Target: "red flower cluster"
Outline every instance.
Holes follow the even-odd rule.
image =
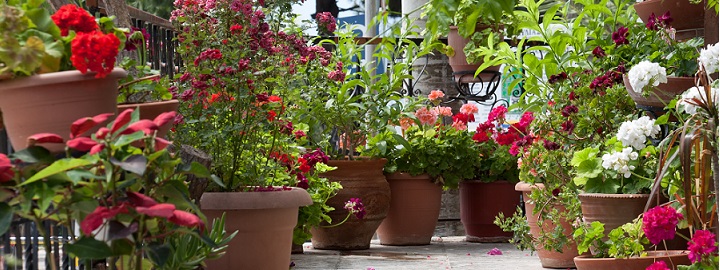
[[[12,180],[14,176],[13,165],[10,159],[4,154],[0,154],[0,182],[6,182]]]
[[[210,59],[213,60],[218,60],[222,59],[222,53],[217,49],[208,49],[202,52],[201,52],[199,56],[194,60],[194,64],[195,66],[199,66],[200,62]]]
[[[592,54],[597,58],[601,58],[606,56],[606,54],[604,50],[599,46],[597,46],[593,49]]]
[[[673,208],[669,206],[657,206],[644,213],[643,218],[643,231],[652,244],[656,245],[660,244],[663,240],[671,240],[675,237],[676,227],[680,219],[683,219],[683,215],[679,213]]]
[[[599,76],[594,79],[589,86],[594,92],[600,94],[601,96],[604,95],[604,90],[612,87],[616,84],[623,82],[623,74],[625,71],[625,67],[621,64],[614,70],[609,70],[602,75]]]
[[[346,74],[343,70],[343,63],[341,62],[337,62],[336,67],[336,69],[330,72],[329,71],[328,78],[335,81],[341,82],[345,81]]]
[[[92,33],[99,29],[94,17],[90,15],[87,11],[73,4],[70,4],[63,6],[59,9],[51,17],[54,23],[60,28],[62,36],[68,36],[70,29],[78,33]]]
[[[321,27],[325,30],[330,33],[334,32],[336,29],[336,24],[335,19],[331,13],[329,12],[323,12],[316,14],[315,18],[318,22],[319,28]]]
[[[616,31],[612,33],[611,37],[615,44],[617,46],[625,44],[629,44],[629,42],[626,37],[628,36],[628,31],[629,29],[625,27],[619,27]]]
[[[113,33],[105,34],[99,31],[87,33],[78,33],[71,43],[71,51],[72,55],[70,59],[74,67],[83,74],[88,71],[96,72],[96,78],[103,78],[113,70],[120,45],[120,40]]]
[[[127,192],[127,201],[123,202],[119,205],[110,207],[98,206],[93,212],[89,214],[81,221],[80,226],[82,231],[85,235],[90,236],[92,232],[101,226],[106,219],[111,219],[120,214],[126,214],[133,210],[137,213],[151,217],[157,217],[164,218],[171,222],[184,227],[204,227],[203,223],[197,215],[181,210],[177,210],[175,205],[168,203],[159,203],[152,198],[137,192]]]
[[[568,77],[567,73],[566,72],[562,72],[559,74],[555,75],[551,75],[547,82],[550,84],[554,84],[558,82],[561,82],[567,79]]]
[[[718,247],[716,241],[716,236],[712,232],[705,230],[696,230],[692,238],[688,243],[688,249],[690,252],[688,255],[689,258],[693,263],[702,261],[703,256],[712,254],[718,251]]]
[[[532,143],[535,137],[531,135],[527,135],[529,125],[534,119],[533,112],[525,112],[517,123],[512,124],[506,129],[497,128],[505,123],[505,115],[507,112],[507,108],[503,106],[500,106],[492,109],[488,116],[488,120],[477,127],[476,132],[473,136],[473,140],[477,143],[481,143],[487,141],[491,136],[498,145],[511,145],[509,152],[513,155],[519,154],[519,149]]]

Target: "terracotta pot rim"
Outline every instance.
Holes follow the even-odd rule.
[[[616,258],[592,258],[592,255],[581,255],[574,258],[575,261],[605,261],[628,260],[632,260],[654,258],[670,258],[673,256],[687,256],[690,252],[686,250],[670,250],[666,251],[662,251],[646,251],[648,254],[648,256],[642,257],[633,257],[620,259]]]
[[[65,83],[99,79],[94,77],[94,73],[89,72],[85,74],[80,73],[78,70],[69,70],[67,71],[63,71],[47,73],[3,81],[0,81],[0,85],[4,89],[11,89],[17,87],[28,87],[51,84]],[[105,78],[100,78],[100,79],[115,78],[122,78],[127,76],[127,71],[116,66]]]
[[[118,108],[132,108],[143,105],[145,106],[152,105],[156,105],[175,104],[179,104],[179,100],[175,99],[174,99],[169,100],[155,101],[150,102],[136,103],[125,103],[117,104]]]
[[[482,182],[482,180],[478,179],[466,179],[459,182],[477,183],[484,183],[488,184],[495,183],[510,183],[514,184],[521,183],[518,181],[500,180],[496,180],[489,182]]]
[[[384,174],[388,180],[393,179],[398,179],[419,180],[431,180],[431,178],[429,174],[425,173],[417,175],[413,175],[409,173],[403,172],[395,172],[393,173],[384,173]]]
[[[544,184],[540,183],[535,183],[533,184],[521,181],[515,185],[515,190],[517,191],[528,192],[533,190],[534,189],[544,189]]]
[[[598,198],[604,198],[623,199],[628,199],[645,198],[649,198],[650,194],[614,194],[594,193],[582,193],[578,194],[579,197]]]
[[[329,160],[328,161],[327,165],[331,165],[331,163],[340,164],[356,164],[360,162],[365,163],[375,163],[382,162],[383,164],[387,162],[387,159],[383,158],[379,158],[361,157],[355,157],[357,158],[353,160],[345,159],[341,160],[337,159],[333,159]]]
[[[290,208],[311,205],[313,202],[307,191],[301,188],[293,187],[289,190],[285,190],[266,192],[204,192],[201,198],[201,205],[203,210],[226,210],[249,209],[259,209]]]

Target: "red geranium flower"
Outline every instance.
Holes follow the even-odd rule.
[[[51,18],[60,29],[62,36],[67,36],[70,30],[72,30],[78,33],[90,33],[94,32],[98,29],[98,25],[96,22],[94,17],[90,15],[87,11],[73,4],[68,4],[58,9],[56,13],[51,16]]]

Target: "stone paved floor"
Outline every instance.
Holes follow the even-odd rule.
[[[543,269],[536,255],[532,255],[527,251],[519,251],[512,245],[508,243],[475,243],[465,242],[464,237],[455,236],[451,237],[434,237],[430,245],[424,246],[380,246],[378,240],[373,240],[370,250],[349,251],[315,250],[310,243],[304,243],[304,254],[292,254],[292,260],[295,264],[294,270],[307,269],[354,269],[358,270],[415,269],[431,270],[440,269],[477,269],[504,270],[521,269],[526,270]],[[490,255],[486,254],[493,248],[497,248],[502,251],[502,255]]]

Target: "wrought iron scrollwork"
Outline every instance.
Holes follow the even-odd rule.
[[[472,100],[480,105],[485,105],[493,108],[498,105],[502,105],[509,106],[509,100],[502,98],[498,98],[497,91],[501,83],[501,72],[497,71],[482,71],[477,77],[474,70],[467,71],[453,72],[453,77],[458,94],[456,96],[450,97],[450,101],[460,100],[465,103]]]

